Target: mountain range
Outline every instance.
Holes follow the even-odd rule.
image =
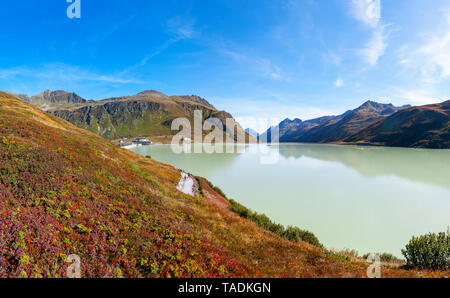
[[[341,115],[335,116],[327,116],[305,121],[298,119],[286,119],[279,124],[279,142],[329,143],[410,147],[433,148],[450,148],[450,141],[449,102],[432,105],[412,107],[408,105],[398,107],[391,104],[383,104],[372,101],[368,101],[354,110],[350,110]],[[272,142],[271,132],[273,130],[269,129],[259,137],[261,141]]]
[[[327,143],[339,141],[351,136],[374,123],[389,116],[402,109],[410,106],[396,107],[391,104],[383,104],[372,101],[368,101],[356,109],[348,111],[341,115],[335,116],[327,116],[305,121],[298,119],[291,120],[287,119],[283,121],[279,124],[280,135],[279,136],[280,142],[296,142],[319,143]],[[266,138],[271,142],[270,129],[262,137],[262,139]]]
[[[170,129],[173,120],[181,117],[189,120],[193,129],[194,110],[202,111],[202,120],[213,124],[215,119],[219,119],[223,126],[223,132],[213,135],[228,143],[242,138],[249,142],[256,140],[246,133],[230,114],[225,111],[218,110],[205,99],[198,96],[168,96],[155,90],[148,90],[135,95],[110,98],[96,101],[84,99],[74,93],[63,91],[53,91],[47,90],[42,93],[31,97],[19,94],[15,96],[48,112],[72,123],[81,128],[86,129],[110,140],[115,140],[123,138],[148,137],[171,137],[177,132]],[[203,132],[204,136],[212,131],[207,130]],[[230,127],[225,124],[228,118]],[[185,137],[193,138],[192,134]],[[233,127],[236,132],[233,137]]]
[[[215,137],[226,142],[233,142],[239,139],[244,139],[248,142],[256,142],[258,139],[263,142],[272,142],[271,129],[261,134],[249,129],[244,130],[229,113],[217,109],[205,99],[196,95],[186,96],[168,96],[160,92],[152,90],[143,91],[135,95],[110,98],[97,101],[85,99],[72,92],[47,90],[31,97],[23,94],[11,94],[26,102],[30,103],[81,128],[86,129],[110,140],[116,140],[124,138],[148,137],[161,138],[169,142],[176,131],[171,130],[172,121],[180,117],[187,118],[193,127],[194,110],[202,111],[202,121],[213,126],[217,118],[224,128],[221,133],[214,132]],[[449,101],[439,104],[411,107],[410,105],[398,106],[368,101],[357,108],[336,116],[326,116],[304,121],[300,119],[286,119],[279,124],[279,142],[284,143],[291,142],[348,144],[432,148],[450,148]],[[231,119],[231,127],[227,127],[225,119]],[[212,130],[204,130],[203,135],[210,134]],[[193,138],[193,134],[185,136]]]
[[[422,106],[413,107],[399,111],[381,121],[376,122],[365,129],[350,137],[345,139],[344,142],[365,145],[375,145],[405,147],[436,148],[450,148],[450,100],[442,103]]]

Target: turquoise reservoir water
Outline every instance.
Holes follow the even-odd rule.
[[[187,153],[177,154],[173,152],[170,145],[159,145],[138,147],[131,149],[137,153],[150,156],[155,159],[196,175],[205,177],[221,188],[229,197],[260,213],[265,213],[276,222],[286,225],[293,225],[312,231],[327,248],[341,249],[346,248],[356,249],[361,254],[369,252],[388,252],[401,257],[401,250],[412,236],[433,232],[445,231],[450,224],[450,150],[434,150],[324,145],[307,145],[300,144],[275,146],[261,145],[243,145],[233,146],[235,153]],[[271,156],[272,164],[261,164],[261,157]]]

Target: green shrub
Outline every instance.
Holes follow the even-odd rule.
[[[385,262],[390,262],[399,263],[404,262],[403,260],[389,253],[374,253],[374,255],[377,255],[380,259],[380,261]],[[366,259],[372,254],[368,253],[362,256],[363,259]]]
[[[301,228],[289,226],[284,232],[281,236],[293,242],[298,242],[302,241],[307,242],[313,245],[321,247],[322,246],[319,241],[317,237],[311,232],[305,230],[299,229]]]
[[[443,232],[437,234],[433,233],[417,237],[413,237],[402,251],[402,253],[406,259],[408,267],[413,267],[421,269],[446,270],[450,268],[450,234],[448,230],[447,233]]]
[[[269,217],[264,214],[259,214],[250,210],[244,206],[240,204],[235,201],[230,199],[230,205],[229,209],[240,216],[244,218],[248,219],[252,221],[258,226],[264,229],[272,232],[283,238],[296,243],[303,241],[322,248],[322,245],[314,234],[308,231],[302,230],[299,228],[290,226],[286,228],[282,225],[272,222]]]
[[[231,202],[229,209],[235,213],[241,216],[241,217],[249,219],[251,217],[252,213],[249,209],[240,204],[233,200],[229,200],[230,204]]]

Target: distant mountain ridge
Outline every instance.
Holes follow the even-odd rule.
[[[82,98],[76,94],[64,91],[53,91],[47,90],[30,98],[25,95],[14,95],[17,97],[36,106],[52,114],[70,122],[81,128],[85,129],[111,140],[123,138],[165,136],[170,136],[177,132],[170,129],[173,120],[181,117],[189,119],[193,128],[194,110],[202,111],[203,121],[212,121],[219,118],[224,128],[224,133],[216,136],[226,142],[244,138],[248,141],[256,141],[250,137],[228,112],[218,110],[205,99],[195,95],[189,96],[169,96],[154,90],[147,90],[131,96],[122,96],[95,101]],[[235,136],[232,135],[231,127],[227,129],[226,122],[227,118],[235,128]]]
[[[358,108],[337,116],[327,116],[305,121],[298,119],[286,119],[279,124],[279,142],[327,143],[405,147],[426,148],[450,148],[450,101],[437,104],[412,107],[408,105],[397,107],[391,104],[384,104],[371,101],[367,101]],[[261,141],[271,142],[271,128],[259,137]]]
[[[74,124],[111,140],[122,138],[172,136],[175,132],[171,130],[171,124],[174,119],[181,117],[188,118],[193,127],[193,112],[201,109],[204,122],[214,123],[213,119],[218,118],[224,128],[223,134],[216,136],[228,143],[244,138],[249,142],[254,142],[258,139],[263,142],[272,142],[271,129],[261,134],[249,129],[244,130],[228,112],[218,110],[204,98],[195,95],[187,96],[169,96],[154,90],[146,90],[135,95],[110,98],[97,101],[84,99],[75,93],[61,90],[54,91],[47,90],[31,97],[24,94],[10,94]],[[279,123],[279,142],[328,143],[433,148],[450,148],[449,101],[439,104],[415,107],[407,105],[399,107],[368,100],[358,108],[336,116],[326,116],[304,121],[300,119],[286,119]],[[226,124],[227,118],[232,119],[232,125],[236,127],[237,135],[233,136]]]
[[[280,133],[279,138],[280,142],[298,142],[321,143],[337,142],[351,136],[374,123],[382,119],[391,115],[409,106],[397,107],[391,104],[383,104],[372,101],[368,101],[356,109],[348,111],[341,115],[335,116],[326,116],[306,121],[298,119],[291,120],[287,119],[283,121],[279,124]],[[269,130],[262,135],[261,139],[271,141],[271,132]]]
[[[347,143],[365,145],[377,145],[388,146],[409,147],[432,148],[445,148],[450,149],[450,100],[442,103],[422,106],[417,106],[402,110],[385,119],[374,124],[352,136],[343,141]]]
[[[24,101],[32,104],[46,111],[53,108],[58,108],[67,107],[78,104],[86,103],[87,100],[79,96],[75,93],[71,92],[67,92],[62,90],[50,91],[52,90],[45,90],[45,91],[31,97],[27,95],[23,94],[18,94],[8,93]]]

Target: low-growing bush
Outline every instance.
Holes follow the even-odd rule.
[[[322,246],[319,241],[317,237],[311,232],[304,230],[301,229],[297,227],[289,226],[284,232],[281,236],[291,241],[296,242],[304,241],[314,245],[317,246],[321,247]]]
[[[395,263],[402,263],[405,261],[389,253],[374,253],[374,255],[378,256],[382,262]],[[363,259],[367,259],[370,255],[372,255],[371,253],[367,253],[362,256]]]
[[[283,225],[272,222],[266,215],[254,212],[242,205],[233,200],[229,199],[230,205],[229,209],[244,218],[248,219],[252,221],[258,226],[264,229],[272,232],[283,238],[296,243],[303,241],[322,248],[322,245],[314,234],[308,231],[295,227],[290,226],[286,229]]]
[[[445,270],[450,268],[450,234],[448,230],[447,233],[443,232],[437,234],[433,233],[417,237],[413,237],[402,251],[402,253],[406,259],[408,267],[412,267],[422,269]]]

